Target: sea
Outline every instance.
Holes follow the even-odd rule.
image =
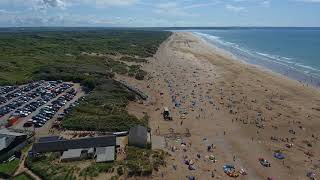
[[[230,53],[238,59],[270,70],[306,84],[310,84],[317,87],[320,87],[320,28],[212,28],[210,29],[188,29],[187,31],[191,32],[217,47]]]

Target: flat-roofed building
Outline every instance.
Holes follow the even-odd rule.
[[[111,146],[107,147],[100,147],[96,148],[96,152],[95,154],[96,158],[96,162],[110,162],[115,160],[115,146]]]

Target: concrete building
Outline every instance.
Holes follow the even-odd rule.
[[[107,147],[100,147],[96,148],[96,154],[95,152],[96,162],[111,162],[115,160],[115,146],[111,146]]]
[[[68,161],[72,161],[85,159],[89,159],[95,157],[97,162],[101,162],[114,161],[115,157],[116,137],[117,136],[110,136],[92,137],[88,138],[72,139],[70,140],[62,139],[46,141],[38,142],[34,144],[32,150],[33,154],[51,152],[61,152],[62,155],[60,160],[64,162]]]
[[[138,125],[130,129],[129,133],[128,140],[129,145],[134,146],[140,147],[144,148],[147,147],[148,139],[148,131],[146,127]]]
[[[25,134],[12,131],[5,128],[4,129],[0,129],[0,161],[2,161],[6,160],[18,152],[26,145],[27,141],[27,135]]]

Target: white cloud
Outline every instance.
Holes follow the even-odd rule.
[[[179,3],[177,2],[167,2],[154,5],[148,5],[152,8],[154,8],[153,12],[160,14],[172,16],[196,16],[196,14],[188,12],[188,10],[189,10],[197,8],[206,7],[218,4],[220,2],[216,0],[211,1],[207,3],[195,3],[192,1],[184,0]]]
[[[165,3],[157,4],[153,12],[160,14],[174,16],[187,16],[191,14],[186,13],[183,8],[180,7],[177,3],[173,2],[169,2]]]
[[[295,0],[301,2],[314,3],[320,3],[320,0]]]
[[[141,0],[80,0],[76,1],[78,0],[72,0],[75,2],[85,2],[83,3],[94,5],[100,7],[118,6],[128,6],[133,5],[139,2]]]
[[[241,6],[236,6],[228,4],[228,5],[225,6],[226,9],[233,12],[241,12],[246,11],[246,8]]]
[[[42,0],[42,2],[39,2],[49,7],[52,7],[65,8],[66,4],[66,2],[62,0]]]
[[[9,11],[4,9],[0,9],[0,14],[15,14],[19,12],[16,11]]]
[[[269,7],[270,5],[270,1],[269,0],[265,0],[261,2],[261,5],[265,7]]]

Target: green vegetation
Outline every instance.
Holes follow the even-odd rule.
[[[122,61],[131,62],[142,63],[146,63],[149,62],[145,59],[141,58],[137,58],[129,56],[124,56],[119,59]]]
[[[20,84],[26,82],[35,78],[36,72],[41,68],[47,68],[53,65],[55,67],[64,67],[71,70],[73,66],[78,67],[76,63],[82,63],[81,59],[78,58],[81,53],[85,52],[89,53],[112,54],[121,54],[129,56],[134,56],[141,57],[135,59],[140,59],[151,56],[155,53],[160,43],[166,39],[170,34],[170,32],[142,31],[125,30],[97,30],[93,31],[54,31],[50,32],[46,31],[38,32],[8,32],[0,34],[0,84]],[[82,68],[101,71],[103,66],[100,69],[94,61],[92,66]]]
[[[27,158],[26,162],[26,166],[40,177],[45,180],[58,180],[62,179],[67,180],[75,180],[76,178],[75,174],[80,170],[79,168],[72,165],[61,163],[60,164],[57,160],[59,156],[59,154],[55,153],[50,153],[34,158]]]
[[[127,158],[124,162],[127,171],[129,176],[144,176],[151,175],[153,171],[154,170],[158,170],[160,166],[166,165],[165,164],[165,153],[162,151],[156,151],[134,147],[129,146],[127,150]]]
[[[99,163],[93,162],[88,166],[82,169],[78,168],[77,163],[63,163],[59,162],[60,153],[50,153],[44,154],[38,157],[28,157],[25,163],[28,168],[40,177],[45,180],[57,180],[61,179],[72,180],[79,176],[85,178],[85,179],[95,177],[102,173],[115,173],[114,178],[118,179],[121,176],[147,176],[152,174],[153,170],[158,171],[159,167],[165,165],[165,160],[166,153],[162,151],[157,151],[129,146],[127,150],[127,157],[125,160],[112,162],[113,163]]]
[[[89,177],[95,177],[99,175],[101,173],[105,172],[105,173],[114,171],[113,170],[113,168],[114,164],[112,163],[92,163],[92,164],[84,169],[80,172],[80,176]]]
[[[121,61],[137,62],[146,62],[145,58],[152,56],[156,51],[160,43],[164,41],[170,34],[170,32],[119,30],[98,30],[94,31],[66,31],[10,33],[0,33],[0,85],[15,84],[21,84],[33,80],[58,80],[71,81],[82,84],[87,94],[86,98],[68,114],[61,124],[63,128],[75,130],[125,131],[138,124],[148,126],[148,116],[140,119],[127,113],[126,106],[129,101],[135,99],[135,95],[113,79],[114,73],[132,76],[141,80],[146,76],[146,72],[136,65],[129,66]],[[97,164],[95,163],[81,171],[76,165],[58,162],[59,154],[51,153],[39,157],[26,159],[26,166],[43,179],[54,180],[62,179],[73,180],[79,175],[92,177],[102,172],[113,170],[112,164],[108,163]],[[119,175],[146,175],[151,174],[153,170],[157,170],[159,166],[164,164],[164,153],[160,151],[154,151],[129,147],[127,159],[121,162],[117,162],[114,167]],[[16,162],[9,165],[0,164],[0,173],[11,174],[20,162]],[[107,54],[123,56],[120,61],[110,58]],[[115,180],[119,176],[114,176]]]
[[[0,164],[0,174],[8,175],[9,176],[13,174],[17,168],[20,162],[20,160],[18,159],[16,159],[10,162]]]
[[[147,123],[144,119],[140,120],[134,116],[128,114],[125,108],[129,100],[135,99],[134,94],[133,94],[123,89],[115,82],[111,80],[107,80],[100,84],[86,97],[85,101],[75,108],[66,118],[63,122],[62,126],[67,129],[78,130],[88,130],[119,131],[123,131],[128,130],[132,127],[139,124],[147,126]]]
[[[81,83],[89,94],[84,102],[69,115],[62,124],[64,128],[75,130],[94,130],[117,131],[127,130],[131,127],[138,124],[147,125],[144,121],[128,114],[125,108],[129,100],[134,100],[134,95],[112,80],[114,73],[126,75],[130,75],[139,79],[143,79],[146,73],[140,69],[140,66],[129,66],[122,62],[104,56],[108,54],[117,55],[123,55],[123,60],[141,62],[147,57],[152,56],[156,51],[160,43],[166,39],[171,33],[168,32],[123,30],[98,30],[94,31],[75,31],[71,32],[67,31],[46,32],[0,33],[0,84],[18,84],[33,80],[57,80],[72,81],[77,83]]]
[[[153,151],[153,150],[134,147],[129,146],[127,150],[127,158],[122,161],[111,163],[93,163],[89,166],[80,172],[80,176],[89,177],[95,177],[104,172],[107,173],[112,173],[115,171],[118,176],[128,175],[129,176],[147,176],[152,174],[153,170],[158,170],[160,166],[166,165],[164,160],[166,155],[163,151]]]
[[[118,180],[119,178],[120,177],[116,175],[114,176],[113,176],[109,179],[112,180]]]
[[[12,180],[33,180],[30,176],[24,173],[20,174],[19,175],[14,177]]]
[[[22,153],[26,154],[30,149],[32,145],[32,143],[29,143],[25,145],[21,151],[22,151]]]

